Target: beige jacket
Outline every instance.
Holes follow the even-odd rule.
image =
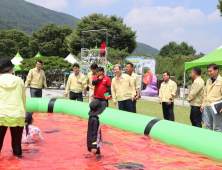
[[[30,82],[30,87],[40,89],[42,89],[43,84],[44,86],[48,86],[46,84],[46,78],[43,70],[40,69],[40,72],[38,72],[37,68],[34,68],[30,70],[27,77],[25,84],[26,89]]]
[[[86,77],[86,83],[85,87],[87,87],[89,84],[89,92],[94,92],[94,87],[96,87],[92,85],[92,80],[94,76],[94,73],[93,75],[92,71],[88,73]]]
[[[131,76],[129,74],[131,81],[132,81],[135,88],[136,89],[140,89],[140,79],[139,75],[138,75],[134,73],[132,73]]]
[[[86,83],[85,79],[85,75],[81,73],[79,73],[77,77],[74,72],[72,75],[71,73],[68,79],[65,92],[68,93],[69,90],[75,93],[79,93],[83,91],[83,87]],[[77,81],[81,82],[83,84],[78,84]]]
[[[201,106],[203,102],[204,86],[204,80],[200,77],[199,77],[195,79],[191,87],[190,93],[187,99],[190,103],[191,106],[196,106],[201,107]]]
[[[119,101],[121,101],[129,99],[132,97],[134,97],[136,95],[135,90],[135,88],[132,81],[131,82],[130,76],[129,76],[126,74],[122,74],[121,77],[120,81],[119,79],[116,75],[112,80],[111,86],[111,90],[113,101],[116,101],[116,99]]]
[[[204,92],[204,98],[202,106],[206,105],[207,106],[211,106],[211,103],[222,100],[222,78],[219,74],[216,80],[215,80],[213,84],[212,85],[212,80],[210,79],[207,80],[206,86]]]
[[[168,102],[169,100],[170,97],[171,99],[171,93],[174,97],[176,95],[177,88],[177,84],[173,81],[170,79],[169,80],[166,84],[166,82],[161,83],[161,85],[159,93],[159,97],[163,98],[162,99],[162,102]],[[173,103],[174,99],[173,97],[172,101]]]

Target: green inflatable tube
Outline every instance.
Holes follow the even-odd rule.
[[[169,144],[177,146],[202,154],[206,155],[210,157],[218,159],[222,159],[222,147],[219,146],[222,144],[222,134],[220,133],[179,123],[170,121],[157,119],[153,117],[121,111],[116,109],[108,108],[99,116],[101,123],[119,128],[124,130],[131,131],[135,133],[145,134],[149,134],[150,137],[155,138]],[[63,99],[39,98],[27,98],[27,105],[26,107],[27,111],[37,111],[59,113],[63,113],[78,116],[83,118],[88,119],[89,105],[88,103],[80,102],[71,100]]]

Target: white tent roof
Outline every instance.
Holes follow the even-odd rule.
[[[21,62],[23,59],[18,52],[15,57],[11,60],[14,65],[21,65]]]
[[[220,49],[222,48],[222,47],[221,45],[220,47],[215,50]]]
[[[64,60],[68,61],[68,62],[73,64],[78,62],[75,58],[75,56],[70,53]]]

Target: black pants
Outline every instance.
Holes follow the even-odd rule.
[[[201,127],[202,129],[202,122],[201,124],[202,118],[202,114],[200,110],[200,107],[196,106],[192,106],[191,108],[190,115],[190,120],[192,124],[192,126]]]
[[[174,120],[174,112],[173,111],[174,107],[174,103],[172,101],[170,105],[168,105],[168,102],[162,102],[163,115],[165,120],[175,121]]]
[[[134,106],[132,101],[130,100],[132,99],[127,99],[129,100],[118,101],[119,110],[127,111],[130,112],[134,113]]]
[[[83,102],[82,92],[80,93],[75,93],[71,91],[70,92],[70,100],[75,100]]]
[[[97,148],[97,150],[96,154],[100,154],[100,148]],[[88,146],[88,150],[90,153],[93,148],[89,147]]]
[[[10,127],[12,141],[11,146],[12,144],[13,153],[16,155],[21,155],[22,153],[21,143],[22,139],[22,135],[24,127],[20,127],[16,126],[18,127]],[[1,151],[5,135],[8,127],[2,126],[0,126],[0,151]]]
[[[31,97],[40,97],[41,99],[42,95],[42,89],[32,88],[30,88]]]
[[[106,103],[106,107],[109,107],[109,103],[108,100],[107,100],[104,98],[94,98],[100,100],[103,105],[105,101]]]
[[[137,100],[135,100],[133,101],[134,113],[136,113],[136,106]]]

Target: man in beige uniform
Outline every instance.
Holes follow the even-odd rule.
[[[136,113],[136,103],[139,98],[140,94],[140,77],[136,74],[133,72],[133,64],[131,63],[127,63],[126,66],[126,71],[130,77],[131,80],[135,88],[136,94],[136,95],[133,102],[134,108],[134,113]]]
[[[201,108],[201,112],[204,112],[204,123],[206,127],[206,129],[213,130],[213,122],[214,124],[214,130],[220,132],[222,132],[222,124],[221,126],[222,120],[222,115],[221,113],[217,114],[215,114],[211,106],[211,102],[212,103],[222,100],[222,78],[219,74],[218,76],[219,69],[218,65],[214,64],[210,64],[207,68],[208,70],[208,74],[209,74],[211,78],[207,80],[206,85],[204,92],[204,96],[203,103]]]
[[[75,64],[74,63],[73,68],[74,73],[69,76],[67,83],[65,92],[65,96],[67,96],[69,89],[70,91],[70,100],[76,100],[77,98],[77,101],[82,101],[83,103],[82,90],[83,92],[83,87],[85,84],[85,75],[79,72],[79,64]]]
[[[176,83],[170,79],[170,73],[166,71],[166,72],[163,73],[163,77],[164,81],[161,85],[159,93],[159,103],[162,104],[163,113],[164,117],[164,119],[172,121],[174,121],[174,111],[173,113],[174,105],[174,96],[176,95],[177,87]]]
[[[25,84],[25,88],[27,88],[30,82],[30,89],[31,97],[42,97],[42,88],[44,83],[44,87],[47,88],[46,82],[46,78],[43,70],[41,69],[42,65],[42,61],[40,60],[39,59],[36,63],[36,68],[31,69],[28,74]]]
[[[89,93],[88,102],[91,103],[94,99],[94,87],[96,87],[92,85],[92,80],[95,75],[96,77],[96,70],[98,67],[98,65],[96,64],[92,64],[91,67],[91,72],[88,73],[86,77],[86,84],[84,88],[84,92],[85,96],[87,92],[87,87],[89,87]]]
[[[122,69],[121,65],[117,64],[115,65],[114,66],[114,73],[116,76],[112,79],[111,88],[111,92],[113,100],[114,105],[116,105],[116,98],[118,101],[119,110],[127,111],[130,112],[134,112],[133,102],[136,94],[135,92],[135,88],[130,78],[127,74],[124,74],[120,71],[122,71]]]
[[[201,127],[202,129],[202,114],[200,110],[201,106],[203,102],[204,85],[204,81],[201,77],[201,69],[197,67],[195,67],[191,72],[191,76],[194,80],[194,81],[191,87],[189,96],[188,96],[187,100],[190,104],[191,108],[190,114],[190,118],[192,125],[192,126]]]

